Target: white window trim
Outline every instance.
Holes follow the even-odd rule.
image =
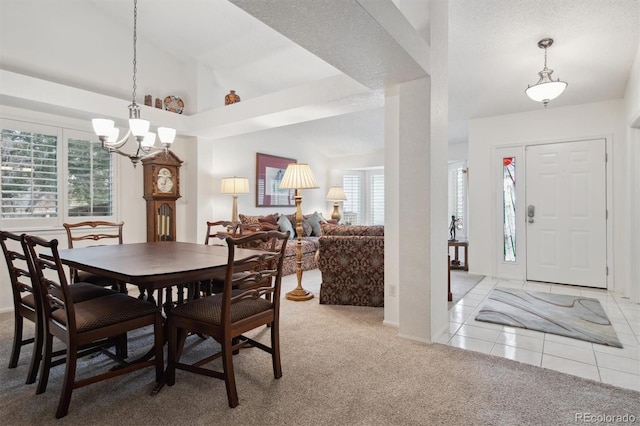
[[[58,216],[54,218],[10,219],[3,219],[0,215],[0,228],[10,231],[45,231],[62,228],[63,222],[72,222],[98,220],[118,222],[120,217],[119,208],[119,189],[118,180],[120,163],[116,157],[112,158],[112,182],[113,188],[112,199],[113,207],[111,216],[98,216],[68,217],[67,212],[68,201],[67,196],[68,187],[67,146],[67,138],[81,135],[82,138],[96,138],[89,128],[89,123],[54,115],[4,106],[0,106],[0,126],[17,130],[52,134],[53,128],[58,138],[58,151],[57,162],[59,181],[59,209]]]

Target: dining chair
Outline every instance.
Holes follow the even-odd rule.
[[[36,379],[41,356],[43,342],[42,309],[42,303],[38,292],[34,288],[28,266],[27,258],[22,243],[25,234],[19,235],[4,231],[0,231],[0,242],[6,262],[13,294],[14,310],[14,336],[11,355],[9,364],[9,368],[17,368],[22,346],[33,343],[30,365],[27,376],[26,384],[34,383]],[[112,290],[91,284],[78,282],[70,288],[73,300],[79,302],[115,293]],[[23,339],[23,333],[24,319],[32,321],[35,326],[33,338]]]
[[[190,301],[174,308],[168,315],[169,343],[168,354],[167,383],[170,387],[175,384],[177,369],[221,379],[225,381],[229,406],[233,408],[239,404],[233,365],[233,356],[246,346],[255,347],[271,354],[274,376],[277,380],[282,376],[279,340],[279,316],[282,270],[285,249],[289,234],[276,231],[261,231],[239,238],[227,237],[228,255],[224,287],[221,293]],[[180,363],[186,337],[190,333],[213,337],[221,346],[220,350],[192,364]],[[274,238],[281,242],[280,249],[274,252],[260,251],[243,259],[236,259],[236,250],[247,244],[255,242],[266,242]],[[251,339],[243,334],[263,325],[270,325],[271,341],[269,346]],[[223,366],[222,371],[214,370],[203,366],[218,358],[222,358]],[[247,267],[243,274],[236,274],[234,266]],[[257,283],[261,283],[259,288],[253,287]]]
[[[114,292],[106,296],[75,303],[72,297],[71,288],[77,284],[69,285],[59,256],[57,239],[49,241],[35,236],[25,236],[22,241],[31,277],[41,296],[43,310],[44,346],[42,367],[36,393],[43,393],[46,389],[50,370],[53,365],[53,337],[58,339],[66,346],[65,372],[56,414],[56,418],[61,418],[67,414],[72,394],[74,389],[155,365],[156,382],[161,382],[164,368],[163,349],[163,319],[160,308],[153,304],[145,302],[121,293]],[[154,332],[154,360],[122,361],[118,367],[102,373],[88,370],[82,379],[76,380],[77,358],[84,355],[83,350],[86,346],[99,345],[103,342],[108,345],[128,332],[152,325]],[[53,270],[57,279],[48,278],[47,270]]]
[[[105,239],[118,240],[118,244],[123,244],[123,229],[124,221],[119,223],[103,221],[86,221],[75,223],[63,223],[67,236],[68,244],[68,248],[72,249],[76,245],[81,242],[90,242],[88,245],[96,245],[95,242],[102,244]],[[111,288],[118,291],[126,292],[126,283],[120,283],[110,278],[71,268],[70,271],[72,283],[78,281],[87,282]],[[87,246],[87,244],[82,245]]]
[[[204,244],[209,244],[210,240],[215,237],[219,240],[224,240],[227,236],[231,236],[237,238],[248,235],[263,230],[261,227],[262,224],[247,224],[232,222],[219,221],[215,222],[207,222],[207,237]],[[221,292],[224,286],[225,276],[224,271],[220,271],[215,274],[206,282],[201,282],[201,287],[204,291],[205,295],[209,295]],[[254,241],[243,245],[242,248],[247,248],[266,249],[270,251],[274,251],[275,243],[275,239],[271,238],[267,244],[263,244],[259,241]],[[227,232],[213,231],[212,229],[217,226],[227,226]],[[248,265],[242,267],[237,265],[234,274],[241,274]],[[278,226],[267,230],[277,230]]]

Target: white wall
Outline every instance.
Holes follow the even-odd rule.
[[[472,212],[469,219],[470,272],[492,276],[496,275],[495,260],[498,255],[496,251],[498,233],[495,226],[493,205],[496,195],[491,177],[491,152],[494,147],[540,142],[556,142],[598,137],[605,137],[610,140],[611,148],[608,167],[613,169],[613,181],[607,186],[614,191],[611,195],[612,207],[611,215],[613,227],[612,244],[613,270],[612,276],[615,289],[621,289],[625,281],[625,271],[628,267],[628,233],[623,226],[628,210],[624,209],[626,194],[625,133],[623,103],[622,99],[565,107],[549,107],[530,112],[470,120],[469,155],[469,211]],[[619,273],[619,282],[615,280]]]
[[[295,212],[295,207],[256,207],[256,153],[261,153],[294,159],[309,164],[321,188],[302,190],[302,210],[304,215],[315,211],[322,212],[325,217],[331,217],[332,204],[324,199],[331,184],[329,163],[327,158],[320,154],[310,141],[291,141],[284,139],[279,131],[267,130],[229,138],[211,141],[202,139],[198,141],[198,167],[197,214],[196,218],[199,240],[203,239],[206,232],[206,221],[221,220],[231,220],[232,199],[230,195],[220,194],[220,178],[228,176],[248,177],[250,182],[250,194],[238,195],[238,214],[264,215],[276,212],[289,214]]]
[[[95,7],[88,2],[62,2],[40,1],[36,3],[27,1],[2,2],[0,17],[0,40],[4,41],[0,50],[0,68],[107,95],[130,100],[132,95],[133,51],[133,30],[119,25],[102,13],[96,13]],[[183,64],[154,45],[139,37],[137,45],[138,52],[137,59],[137,102],[144,104],[144,95],[149,94],[159,98],[169,95],[180,96],[185,102],[185,114],[195,113],[195,78],[190,78],[192,65]],[[158,23],[146,21],[142,12],[137,19],[139,28]],[[127,2],[114,2],[114,7],[123,7],[132,12],[132,4]],[[95,75],[105,76],[101,83],[96,83]]]
[[[468,159],[468,143],[448,143],[448,162],[455,161],[460,161]]]
[[[631,260],[628,275],[628,285],[626,291],[633,302],[640,303],[640,285],[633,285],[633,283],[640,283],[640,262],[636,262],[640,257],[640,224],[638,218],[640,218],[640,173],[638,169],[640,165],[640,42],[630,74],[624,97],[625,105],[625,122],[627,134],[626,143],[627,157],[627,166],[629,171],[628,190],[628,206],[629,214],[625,225],[629,231],[629,256]]]

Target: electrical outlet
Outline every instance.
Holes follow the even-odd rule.
[[[397,294],[396,285],[389,285],[389,296],[393,297],[397,297]]]

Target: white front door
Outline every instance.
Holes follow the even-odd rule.
[[[526,146],[526,198],[525,213],[527,217],[527,280],[559,283],[601,288],[606,288],[606,172],[605,139],[531,146]]]

